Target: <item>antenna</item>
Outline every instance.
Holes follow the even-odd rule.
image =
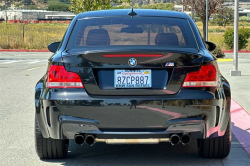
[[[128,15],[132,17],[137,15],[137,14],[134,10],[132,6],[131,12],[130,10],[128,14]]]

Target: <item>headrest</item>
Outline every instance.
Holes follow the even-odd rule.
[[[156,36],[155,40],[155,44],[157,45],[164,46],[179,46],[179,43],[177,35],[174,33],[158,33]]]
[[[86,45],[93,46],[101,46],[110,45],[110,38],[107,30],[103,29],[93,29],[89,31],[87,36]]]

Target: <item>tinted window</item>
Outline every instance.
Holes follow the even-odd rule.
[[[159,18],[151,17],[109,17],[107,18],[98,18],[84,19],[78,20],[71,36],[68,44],[68,48],[87,47],[110,46],[123,46],[130,45],[137,46],[146,45],[155,46],[178,47],[182,47],[197,48],[197,45],[195,41],[194,37],[187,20],[183,19],[157,17]]]

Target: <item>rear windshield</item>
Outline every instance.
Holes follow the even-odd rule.
[[[196,43],[191,29],[187,20],[185,19],[158,17],[106,17],[104,18],[93,18],[79,19],[71,35],[68,45],[68,49],[84,47],[119,46],[158,46],[171,47],[198,48]]]

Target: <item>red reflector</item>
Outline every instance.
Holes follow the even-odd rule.
[[[182,87],[216,87],[217,85],[217,73],[216,69],[214,65],[203,65],[200,70],[196,72],[192,72],[187,74],[183,84]]]
[[[77,73],[69,72],[65,70],[64,66],[51,65],[49,68],[48,74],[47,85],[48,88],[84,88],[84,87],[78,74]]]
[[[106,55],[103,55],[103,57],[161,57],[164,55],[158,54],[110,54]]]

